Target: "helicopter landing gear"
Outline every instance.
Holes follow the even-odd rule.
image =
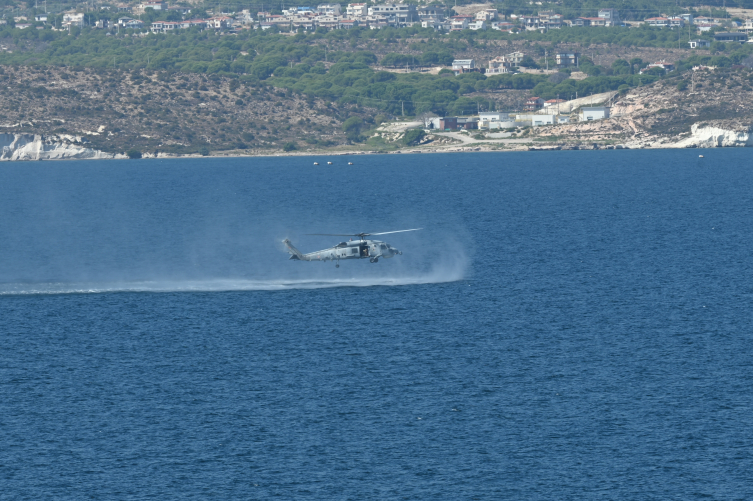
[[[378,258],[370,258],[370,262],[372,263],[376,263],[378,262]]]
[[[339,268],[340,264],[339,266],[339,259],[337,259],[336,268]]]

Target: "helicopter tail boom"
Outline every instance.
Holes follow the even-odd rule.
[[[283,241],[288,251],[291,255],[289,259],[296,260],[307,260],[301,252],[296,248],[292,244],[289,239],[285,238]]]

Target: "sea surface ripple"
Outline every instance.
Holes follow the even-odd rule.
[[[753,178],[748,149],[718,149],[703,153],[681,150],[333,157],[333,166],[315,166],[311,157],[5,163],[0,175],[0,500],[41,499],[563,499],[753,499],[753,318],[752,246]],[[280,241],[288,237],[303,251],[322,249],[344,238],[306,235],[419,228],[423,231],[383,236],[405,254],[372,265],[366,260],[333,263],[289,262]]]

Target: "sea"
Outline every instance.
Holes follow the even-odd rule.
[[[733,149],[370,155],[25,162],[0,164],[0,500],[295,499],[328,500],[753,500],[753,168],[751,149]],[[290,261],[281,240],[288,238],[304,253],[323,249],[362,233],[415,229],[421,230],[376,236],[404,253],[391,259],[314,262]]]

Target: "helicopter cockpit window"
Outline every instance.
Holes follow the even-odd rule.
[[[380,247],[382,250],[386,250],[387,248],[388,247],[384,244],[381,244]]]

